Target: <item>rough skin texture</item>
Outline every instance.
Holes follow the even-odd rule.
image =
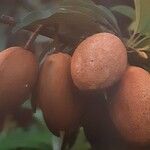
[[[111,96],[112,98],[112,102],[110,106],[110,113],[113,121],[117,128],[126,140],[137,143],[150,143],[150,74],[141,68],[132,66],[127,68],[127,70],[119,84],[117,86],[115,90],[114,89]]]
[[[120,39],[114,35],[109,33],[98,33],[88,38],[81,43],[76,49],[73,55],[71,65],[71,72],[73,80],[75,84],[79,89],[84,90],[93,90],[106,88],[110,86],[114,83],[118,81],[124,72],[126,68],[127,64],[127,54],[126,49],[124,45]]]
[[[62,131],[67,130],[77,125],[78,123],[79,118],[79,114],[78,99],[75,98],[76,94],[77,93],[73,93],[76,91],[71,78],[70,67],[71,60],[71,56],[67,54],[59,53],[56,54],[48,55],[43,64],[40,70],[40,72],[37,90],[37,100],[43,112],[45,120],[49,129],[56,135],[59,135],[59,132]]]
[[[19,47],[12,47],[5,50],[0,53],[0,111],[6,110],[9,109],[16,107],[21,104],[28,98],[32,91],[36,81],[38,73],[38,67],[37,62],[35,57],[31,52]]]

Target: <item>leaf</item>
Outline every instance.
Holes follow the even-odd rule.
[[[127,17],[132,20],[135,20],[135,11],[132,7],[124,5],[117,5],[119,6],[115,6],[110,9],[114,12],[116,12]]]
[[[50,36],[56,34],[54,30],[55,25],[59,26],[59,27],[61,31],[59,31],[65,35],[68,39],[71,39],[71,37],[76,37],[76,39],[81,38],[79,37],[83,35],[86,33],[91,33],[93,34],[97,32],[102,32],[103,28],[100,26],[104,26],[110,30],[111,30],[116,33],[120,32],[119,31],[119,27],[118,29],[117,23],[113,15],[109,10],[104,7],[100,6],[98,7],[90,0],[87,1],[83,0],[74,1],[70,0],[66,0],[58,7],[54,9],[56,10],[49,10],[37,11],[32,13],[27,16],[20,22],[19,22],[13,30],[15,32],[21,29],[28,28],[32,28],[38,25],[39,24],[44,24],[49,30],[49,34],[46,36]]]
[[[140,33],[145,35],[150,36],[150,12],[149,5],[150,7],[150,0],[134,0],[135,4],[136,16],[136,23],[133,25],[135,25],[134,28],[134,32],[136,33]]]
[[[4,25],[0,25],[0,51],[2,51],[6,46],[6,32],[5,34],[6,27]]]
[[[36,127],[38,126],[33,125],[27,130],[21,129],[23,128],[18,128],[12,131],[6,135],[0,135],[0,149],[5,150],[15,149],[20,148],[40,148],[48,145],[50,149],[51,145],[51,143],[50,141],[52,136],[47,130]]]
[[[147,36],[140,39],[140,40],[136,42],[135,47],[144,51],[150,51],[150,36]]]
[[[83,7],[87,6],[85,7],[89,6],[94,5],[96,4],[91,0],[63,0],[61,4],[62,5],[69,5],[76,6],[74,5],[79,6],[85,6]]]
[[[117,21],[115,17],[110,10],[105,7],[101,5],[96,6],[98,7],[97,12],[99,12],[99,15],[100,13],[103,17],[103,18],[107,20],[106,26],[108,23],[110,27],[113,28],[116,33],[120,34],[120,31]]]
[[[15,27],[14,27],[12,31],[14,32],[18,32],[17,31],[28,26],[32,26],[40,24],[44,24],[48,22],[46,21],[48,17],[49,18],[50,17],[56,13],[57,9],[56,10],[52,10],[52,9],[50,10],[45,10],[47,11],[43,10],[35,11],[31,13],[30,13],[21,20],[19,21],[18,22]]]
[[[138,47],[142,47],[149,46],[150,47],[150,36],[146,38],[144,38],[146,39],[142,41],[138,46]],[[148,49],[150,52],[150,48]]]
[[[115,33],[120,33],[119,27],[118,26],[117,21],[114,16],[111,12],[110,10],[105,7],[101,5],[97,5],[93,2],[90,0],[79,0],[75,1],[71,0],[64,0],[62,4],[62,5],[66,6],[70,5],[68,6],[75,6],[87,8],[92,11],[90,12],[93,13],[93,17],[95,18],[97,22],[103,25],[105,25],[111,29],[111,30],[117,32]]]

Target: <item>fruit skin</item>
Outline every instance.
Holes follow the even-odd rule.
[[[93,93],[95,94],[91,94],[87,93],[89,94],[85,94],[85,105],[84,110],[85,108],[85,113],[83,118],[82,123],[84,130],[84,132],[88,140],[92,146],[93,147],[96,149],[108,149],[109,145],[109,137],[110,137],[107,132],[110,128],[106,129],[108,127],[106,121],[107,121],[106,112],[103,105],[102,105],[104,98],[104,97],[100,95]]]
[[[114,83],[118,81],[124,72],[126,68],[127,64],[127,54],[126,49],[124,45],[120,39],[116,36],[112,34],[108,33],[99,33],[89,37],[80,44],[79,45],[76,49],[73,55],[71,65],[71,72],[73,80],[75,84],[79,89],[84,90],[91,90],[102,89],[106,88],[110,86]]]
[[[125,73],[121,80],[111,92],[111,104],[109,108],[110,110],[111,117],[114,123],[118,130],[124,138],[128,141],[132,143],[136,143],[143,144],[150,143],[150,74],[146,71],[143,69],[138,67],[130,66]]]
[[[93,149],[99,149],[112,150],[112,148],[116,150],[121,150],[119,149],[127,150],[128,144],[121,138],[119,133],[117,131],[110,118],[110,117],[107,106],[108,104],[108,102],[103,95],[104,94],[98,93],[90,93],[90,94],[86,92],[85,97],[85,106],[84,104],[85,113],[84,115],[82,124],[84,128],[84,132]]]
[[[59,131],[64,131],[74,127],[78,125],[79,113],[78,100],[80,100],[76,98],[77,94],[71,78],[70,67],[71,60],[71,56],[67,54],[59,53],[55,53],[57,54],[48,55],[43,64],[40,70],[39,81],[38,80],[37,91],[37,100],[41,109],[42,109],[45,120],[48,127],[50,131],[52,131],[55,135],[59,135]]]
[[[38,67],[36,59],[34,55],[29,51],[22,49],[24,48],[18,47],[12,47],[0,52],[0,111],[7,110],[17,107],[23,103],[29,96],[31,93],[37,78],[38,71]]]

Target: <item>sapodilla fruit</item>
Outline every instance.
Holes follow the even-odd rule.
[[[111,98],[110,113],[113,121],[118,130],[125,139],[130,142],[143,144],[146,143],[150,143],[150,74],[146,71],[143,69],[138,67],[130,66],[125,73],[122,78],[119,84],[115,86],[115,90],[111,91]]]
[[[84,40],[76,49],[73,55],[71,63],[71,72],[73,80],[76,86],[81,90],[93,90],[106,88],[110,86],[114,83],[118,81],[124,72],[126,68],[127,64],[127,54],[126,49],[124,45],[120,39],[116,36],[112,34],[108,33],[98,33]]]
[[[78,125],[79,114],[78,99],[75,98],[76,94],[75,95],[76,90],[71,78],[70,66],[71,60],[71,56],[67,54],[63,53],[54,53],[56,54],[49,55],[46,57],[44,62],[41,67],[40,71],[39,80],[37,86],[37,100],[41,109],[42,109],[45,120],[48,127],[51,132],[58,136],[61,131],[65,131]]]
[[[20,47],[12,47],[0,52],[0,111],[8,110],[16,107],[21,104],[28,98],[32,91],[34,85],[36,81],[38,72],[38,67],[37,62],[35,57],[31,52],[24,49]]]
[[[86,136],[93,148],[98,149],[108,150],[113,148],[117,150],[120,149],[127,149],[126,146],[126,145],[118,133],[118,132],[115,128],[114,124],[113,124],[108,111],[107,104],[108,106],[108,101],[106,101],[104,96],[101,93],[97,94],[93,93],[95,94],[85,94],[85,103],[84,107],[85,113],[83,119],[83,123],[84,132]]]

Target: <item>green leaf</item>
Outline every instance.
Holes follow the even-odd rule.
[[[72,6],[77,7],[77,6],[82,8],[83,10],[83,7],[89,9],[89,10],[93,16],[93,19],[94,17],[97,23],[98,21],[98,23],[103,25],[107,27],[113,31],[117,33],[120,33],[119,27],[118,26],[117,21],[114,16],[111,12],[110,10],[105,7],[101,5],[96,5],[93,1],[89,0],[76,0],[78,1],[70,0],[64,0],[62,4],[64,6]]]
[[[136,23],[133,25],[135,25],[134,28],[134,32],[136,33],[140,33],[145,35],[150,36],[150,15],[149,17],[150,13],[150,7],[149,9],[150,4],[150,0],[134,0],[135,4],[136,16]]]
[[[89,6],[94,5],[96,4],[91,0],[63,0],[61,4],[62,5],[69,5],[76,6],[74,5],[79,6],[85,6],[83,7],[87,6],[85,7]]]
[[[116,12],[127,17],[133,21],[134,19],[135,21],[135,11],[132,7],[124,5],[117,5],[119,6],[115,6],[110,9],[114,12]]]
[[[105,20],[107,26],[108,25],[110,25],[108,26],[116,32],[116,33],[120,34],[120,30],[116,19],[115,17],[110,10],[105,7],[101,5],[96,6],[98,5],[95,6],[98,7],[97,11],[96,11],[99,15],[103,16],[103,20]],[[101,22],[100,16],[99,19]]]
[[[146,37],[137,42],[139,42],[139,44],[137,44],[137,46],[138,48],[142,48],[145,49],[146,51],[150,51],[150,36],[149,37]],[[147,48],[146,47],[147,47]],[[146,49],[145,48],[146,48]]]
[[[6,46],[6,35],[5,30],[6,32],[6,27],[4,25],[0,25],[0,51],[2,51]]]
[[[53,135],[49,132],[47,128],[44,128],[46,127],[42,125],[41,127],[37,121],[36,124],[34,124],[28,128],[26,129],[20,128],[16,128],[11,131],[7,133],[0,134],[0,149],[5,150],[15,149],[19,148],[30,149],[30,148],[37,149],[43,149],[44,147],[48,147],[52,150],[52,144],[51,140]]]
[[[18,22],[15,27],[14,27],[12,31],[14,32],[18,32],[17,31],[24,28],[28,26],[35,26],[39,24],[44,24],[48,23],[47,20],[47,18],[49,18],[57,12],[57,9],[53,10],[52,9],[50,10],[45,10],[47,11],[43,10],[35,11],[30,13],[21,20],[19,21]]]

